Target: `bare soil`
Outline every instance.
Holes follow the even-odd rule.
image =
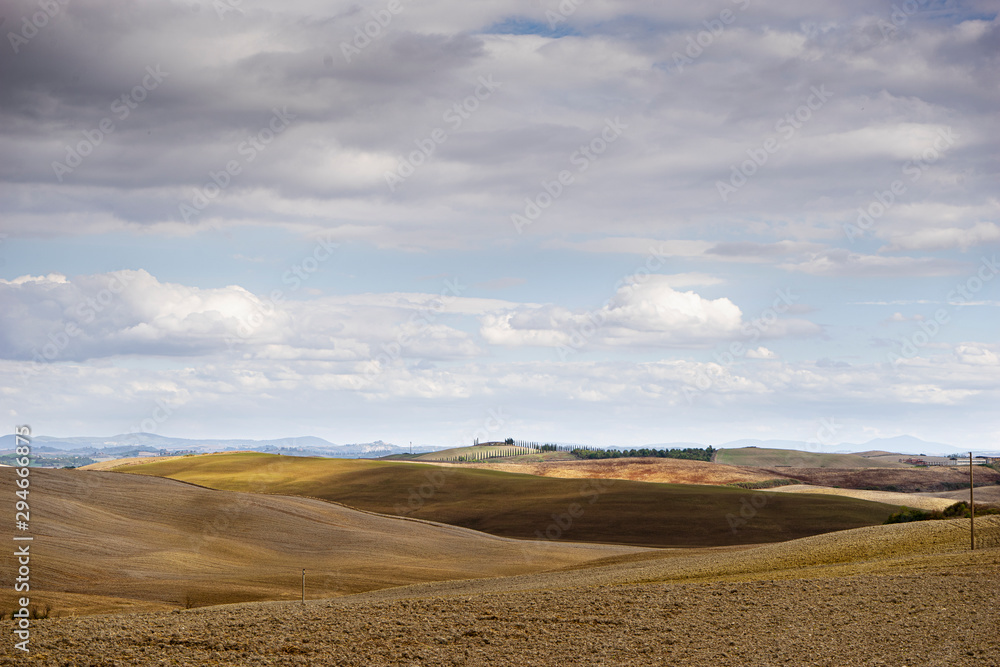
[[[509,462],[441,463],[435,464],[445,467],[472,467],[497,471],[567,479],[612,479],[647,482],[685,484],[723,485],[739,482],[758,482],[783,477],[761,469],[698,461],[660,458],[623,458],[619,459],[535,462]]]
[[[924,468],[844,470],[815,468],[779,469],[770,469],[770,474],[796,479],[804,483],[820,486],[902,492],[906,493],[952,491],[969,488],[969,469],[962,470],[945,467]],[[990,486],[1000,484],[1000,472],[987,468],[978,468],[973,472],[976,486]]]
[[[941,571],[916,575],[701,584],[646,584],[532,592],[502,592],[462,598],[421,598],[380,602],[344,599],[332,602],[284,603],[180,612],[36,621],[31,665],[259,665],[263,666],[324,665],[683,665],[687,667],[773,667],[788,665],[927,667],[997,667],[1000,663],[1000,609],[994,601],[1000,578],[996,569],[987,572]],[[0,651],[0,664],[17,664],[9,639]]]
[[[499,576],[537,572],[643,550],[595,544],[543,543],[506,539],[454,526],[374,514],[315,499],[217,491],[162,478],[93,471],[31,469],[29,500],[31,512],[31,597],[34,604],[50,604],[54,614],[161,609],[256,600],[297,599],[301,593],[301,568],[307,569],[307,597],[319,598],[421,582]],[[0,468],[0,496],[14,499],[14,468]],[[0,611],[10,612],[18,595],[10,584],[0,588]],[[13,547],[0,552],[0,567],[5,574],[18,571]]]
[[[957,501],[947,498],[921,494],[837,488],[816,486],[804,484],[798,484],[770,489],[769,492],[776,493],[811,494],[836,495],[883,503],[910,507],[925,510],[943,510]],[[968,491],[951,492],[958,495],[965,493],[965,499],[968,499]],[[990,489],[995,489],[1000,493],[1000,487],[986,487]]]
[[[973,552],[964,547],[966,520],[875,526],[758,547],[640,552],[609,557],[603,564],[521,576],[418,584],[326,600],[237,604],[182,611],[33,620],[30,664],[51,666],[248,665],[274,666],[311,665],[683,665],[687,667],[767,667],[813,665],[832,667],[1000,667],[1000,607],[995,603],[1000,580],[1000,516],[977,519],[980,548]],[[0,665],[28,663],[9,640],[0,644]]]
[[[977,485],[974,491],[974,496],[977,506],[981,503],[994,504],[1000,504],[1000,486],[985,486],[981,487]],[[927,494],[921,494],[941,499],[947,499],[953,502],[964,501],[969,501],[969,489],[954,491],[938,492]]]

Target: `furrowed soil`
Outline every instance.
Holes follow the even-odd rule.
[[[943,521],[873,527],[741,550],[709,550],[641,562],[625,556],[603,567],[509,578],[419,585],[323,601],[241,604],[187,611],[33,621],[31,664],[43,665],[503,665],[683,665],[687,667],[765,667],[815,665],[834,667],[998,667],[1000,663],[1000,607],[995,603],[1000,580],[1000,518],[986,517],[976,522],[984,543],[975,553],[962,548],[964,521]],[[10,641],[0,644],[0,664],[21,664]]]
[[[172,608],[254,600],[297,599],[301,594],[301,568],[307,569],[307,596],[326,597],[426,581],[467,579],[537,572],[645,550],[594,544],[543,543],[505,539],[449,525],[371,514],[316,499],[216,491],[162,478],[91,471],[31,469],[29,502],[32,516],[30,549],[31,599],[36,606],[50,605],[55,615]],[[14,498],[14,468],[0,468],[0,496]],[[18,595],[11,584],[0,589],[0,611],[11,612]],[[13,547],[0,553],[0,564],[8,574],[18,569]]]

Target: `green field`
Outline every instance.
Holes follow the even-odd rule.
[[[446,523],[508,537],[553,539],[654,546],[708,546],[772,542],[881,523],[898,507],[833,496],[804,496],[710,486],[661,484],[595,479],[559,479],[459,467],[440,467],[414,463],[291,457],[252,453],[187,457],[122,468],[123,472],[167,477],[216,489],[308,496],[342,503],[360,509]]]
[[[853,454],[836,454],[807,452],[796,450],[788,450],[748,447],[732,449],[721,449],[716,452],[714,461],[722,464],[767,468],[782,467],[851,469],[858,468],[909,468],[910,466],[893,462],[879,461]]]

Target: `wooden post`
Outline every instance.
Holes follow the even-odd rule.
[[[975,532],[974,521],[975,517],[974,498],[973,465],[973,453],[969,452],[969,459],[970,485],[970,532],[971,550],[975,550]]]
[[[305,598],[304,599],[305,593],[305,569],[302,569],[302,599],[301,597],[302,604],[304,604]]]

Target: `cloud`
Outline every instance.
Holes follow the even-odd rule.
[[[187,410],[190,427],[246,429],[251,419],[318,425],[336,400],[339,422],[403,429],[463,421],[454,415],[507,401],[521,411],[525,433],[541,423],[592,430],[611,413],[616,430],[660,428],[663,405],[691,408],[702,428],[742,428],[778,428],[838,410],[896,431],[886,420],[922,420],[930,431],[958,423],[972,442],[996,437],[995,393],[987,342],[975,342],[983,319],[955,318],[948,340],[969,340],[961,353],[940,342],[893,373],[865,360],[883,321],[904,304],[935,306],[970,263],[964,252],[1000,241],[996,186],[1000,162],[996,11],[981,2],[920,10],[887,35],[892,3],[727,3],[735,20],[687,61],[680,57],[720,13],[699,3],[585,2],[549,32],[545,3],[407,3],[371,43],[347,59],[342,49],[372,17],[365,6],[303,1],[246,3],[220,17],[211,1],[69,2],[24,46],[0,59],[0,241],[0,365],[13,374],[33,373],[14,407],[23,415],[68,411],[64,425],[94,433],[101,410],[135,423],[109,395],[140,416],[158,389]],[[336,269],[274,304],[257,289],[259,258],[280,262],[284,241],[331,236],[359,251]],[[790,273],[807,297],[760,332],[755,311]],[[843,229],[894,186],[906,188],[852,243]],[[579,342],[606,362],[521,363]],[[755,350],[733,366],[710,365],[711,347],[733,341]],[[688,404],[682,389],[702,373],[715,379],[702,408]],[[14,0],[5,5],[8,29],[39,11],[37,0]],[[717,189],[750,160],[752,175],[724,202]],[[540,215],[519,235],[510,216],[541,200]],[[613,145],[597,141],[609,118],[625,126]],[[385,175],[406,163],[415,171],[393,190]],[[619,276],[634,276],[609,300],[597,291]],[[272,137],[268,121],[286,107],[291,123]],[[209,201],[186,220],[179,206],[200,194]],[[459,267],[471,287],[440,293]],[[805,108],[815,86],[830,92],[822,107]],[[871,307],[849,308],[860,279]],[[487,98],[475,96],[483,76],[501,84]],[[167,73],[155,87],[142,85],[150,67]],[[984,293],[966,307],[995,307],[995,297]],[[831,318],[824,328],[803,318],[808,311]],[[519,301],[482,298],[504,288]],[[442,273],[440,282],[415,282],[411,276]],[[849,361],[851,367],[817,366],[826,358]],[[958,139],[938,150],[940,132]],[[73,160],[69,174],[53,167]]]
[[[714,245],[710,242],[697,240],[667,240],[646,238],[608,237],[596,240],[571,242],[567,241],[549,242],[544,245],[551,247],[563,247],[585,252],[635,254],[659,257],[665,256],[674,257],[699,257]]]
[[[704,255],[717,256],[721,258],[748,261],[772,261],[776,258],[798,255],[811,252],[817,252],[823,249],[822,245],[814,243],[782,241],[775,243],[743,242],[728,242],[718,243],[706,251]]]
[[[262,298],[239,286],[205,289],[161,282],[143,269],[68,278],[58,274],[42,277],[26,276],[0,283],[1,357],[41,363],[84,360],[127,355],[176,356],[200,356],[216,354],[238,354],[256,358],[370,361],[388,346],[395,358],[453,359],[478,356],[482,351],[469,335],[442,322],[450,315],[475,315],[512,305],[508,302],[458,296],[461,285],[452,284],[438,293],[383,293],[296,300],[294,291],[277,291]]]
[[[954,227],[931,229],[917,229],[908,234],[894,235],[890,237],[891,243],[885,250],[945,250],[953,248],[958,248],[964,251],[974,246],[990,243],[1000,243],[1000,225],[990,222],[980,222],[969,228],[960,228]]]
[[[600,307],[589,311],[576,311],[553,305],[520,307],[482,316],[480,333],[486,342],[497,345],[583,348],[590,345],[605,347],[683,348],[712,346],[720,341],[736,339],[747,334],[741,310],[727,298],[707,299],[692,291],[678,291],[675,287],[697,284],[711,284],[710,276],[681,274],[677,275],[653,275],[641,280],[634,278],[618,289],[615,295]],[[780,320],[762,328],[766,336],[814,335],[820,330],[815,324],[797,320]]]
[[[808,259],[781,264],[780,268],[790,271],[820,276],[847,277],[940,276],[960,273],[962,266],[959,262],[934,258],[892,257],[854,253],[844,249],[832,249],[819,253],[811,254]]]
[[[916,314],[912,316],[908,317],[897,311],[893,313],[890,317],[883,320],[883,324],[893,323],[910,322],[910,321],[917,322],[925,320],[925,316],[921,314]]]
[[[520,277],[508,277],[510,276],[477,283],[475,286],[483,289],[494,290],[500,290],[521,285],[525,283],[527,279]]]

